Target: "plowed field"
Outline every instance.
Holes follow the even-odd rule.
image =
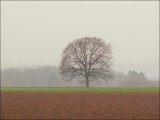
[[[159,92],[154,93],[62,93],[32,92],[1,92],[1,118],[4,119],[159,119]]]

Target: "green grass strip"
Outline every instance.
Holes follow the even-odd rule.
[[[160,92],[160,88],[158,87],[129,87],[131,88],[127,87],[129,88],[125,87],[127,88],[123,87],[118,88],[114,87],[116,88],[111,87],[113,88],[110,87],[106,88],[108,87],[104,88],[105,87],[101,88],[93,87],[88,88],[78,87],[59,87],[53,88],[55,87],[51,88],[42,88],[44,87],[40,88],[11,88],[7,87],[9,88],[1,88],[0,92],[1,91],[2,92]]]

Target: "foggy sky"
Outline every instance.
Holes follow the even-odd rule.
[[[97,36],[95,37],[101,38],[112,44],[113,48],[113,62],[114,64],[113,69],[126,73],[131,69],[144,72],[147,76],[152,78],[159,77],[159,1],[74,1],[76,2],[70,1],[21,1],[1,1],[1,36],[1,68],[16,67],[30,66],[43,65],[52,65],[59,66],[62,55],[62,50],[66,47],[68,43],[75,39],[87,36],[92,37]]]

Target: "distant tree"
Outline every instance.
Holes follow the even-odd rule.
[[[144,73],[142,72],[141,71],[138,75],[140,79],[146,79],[146,77]]]
[[[133,77],[137,77],[138,73],[134,70],[132,71],[131,69],[128,74],[128,76]]]
[[[63,52],[63,56],[61,61],[60,70],[64,80],[71,80],[79,78],[83,78],[85,79],[86,87],[89,87],[89,84],[90,80],[98,80],[100,79],[107,80],[112,76],[111,73],[111,66],[112,64],[111,59],[112,59],[111,55],[111,45],[106,43],[104,40],[96,38],[97,37],[84,37],[86,38],[82,38],[75,40],[68,44],[68,45]]]
[[[142,72],[139,73],[134,70],[132,72],[131,69],[128,73],[128,76],[135,79],[146,80],[146,77],[144,73]]]

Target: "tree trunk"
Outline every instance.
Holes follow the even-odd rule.
[[[89,77],[87,75],[86,80],[86,87],[89,87]]]

